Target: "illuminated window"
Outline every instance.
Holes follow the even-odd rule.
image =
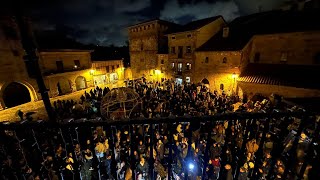
[[[186,68],[187,70],[191,70],[191,63],[186,63]]]
[[[191,46],[187,46],[186,51],[186,53],[191,53]]]
[[[171,63],[171,68],[173,69],[175,67],[175,63],[173,63],[175,62]]]
[[[205,63],[208,63],[209,61],[209,57],[206,57],[205,59]]]
[[[227,63],[227,59],[228,58],[224,57],[222,62],[225,63]]]
[[[282,52],[281,55],[280,62],[287,62],[287,58],[288,54],[287,52]]]
[[[182,63],[178,63],[178,71],[181,72],[182,72],[182,67],[183,67]]]

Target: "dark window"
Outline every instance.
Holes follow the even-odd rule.
[[[227,58],[225,56],[223,59],[223,63],[227,63]]]
[[[164,64],[164,60],[161,60],[161,64]]]
[[[81,67],[80,66],[80,61],[78,60],[74,60],[74,63],[77,68]]]
[[[146,30],[146,26],[144,26],[144,30]]]
[[[255,53],[254,60],[254,62],[259,62],[260,60],[260,53]]]
[[[119,66],[121,65],[117,65],[117,68],[121,67]]]
[[[179,46],[178,49],[178,58],[182,58],[183,54],[183,46]]]
[[[143,44],[142,42],[141,45],[141,51],[144,49]]]
[[[63,61],[59,60],[60,61],[56,61],[57,71],[62,72],[64,71]]]
[[[112,67],[112,73],[115,69],[115,66],[113,64]]]
[[[314,64],[320,64],[320,52],[316,54],[314,58]]]
[[[19,56],[19,51],[17,50],[12,50],[13,55],[15,56]]]
[[[109,73],[109,66],[106,66],[106,72]]]
[[[186,49],[186,53],[191,53],[191,46],[187,46]]]
[[[171,53],[173,54],[177,53],[175,51],[175,47],[171,47]]]
[[[9,39],[12,39],[17,40],[18,38],[17,32],[16,31],[13,27],[7,26],[4,25],[2,28],[6,37]]]
[[[150,25],[148,25],[148,29],[150,29]]]
[[[208,63],[209,61],[209,57],[206,57],[205,59],[205,63]]]
[[[191,34],[188,34],[187,37],[190,38],[191,36]]]
[[[220,90],[224,90],[224,84],[220,84]]]
[[[174,35],[172,38],[172,39],[176,39]]]

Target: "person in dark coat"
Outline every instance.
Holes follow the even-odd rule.
[[[222,176],[222,180],[233,180],[232,169],[231,165],[229,164],[227,164],[223,167],[225,168],[223,178]]]

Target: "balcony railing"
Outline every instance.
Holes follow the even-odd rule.
[[[43,73],[43,75],[47,76],[50,75],[69,72],[74,72],[84,70],[89,68],[83,67],[79,67],[77,68],[65,68],[62,70],[45,70]]]
[[[232,176],[236,179],[240,176],[247,176],[251,179],[258,179],[262,177],[269,179],[281,178],[286,179],[303,179],[307,169],[310,175],[309,179],[315,178],[312,174],[317,174],[319,160],[319,122],[316,115],[307,113],[303,111],[279,113],[275,111],[269,114],[263,113],[239,113],[200,117],[188,117],[149,119],[127,119],[120,121],[106,120],[99,118],[91,120],[85,119],[74,120],[74,119],[67,120],[63,123],[50,123],[46,121],[9,123],[0,125],[1,135],[1,156],[11,160],[12,165],[4,164],[2,169],[7,169],[1,176],[16,179],[26,179],[33,174],[38,176],[42,179],[51,179],[55,178],[66,179],[99,179],[103,178],[118,179],[125,172],[127,176],[131,175],[135,180],[139,173],[147,179],[156,179],[156,176],[174,178],[195,179],[199,177],[205,180],[218,173],[210,172],[212,165],[208,163],[216,151],[212,149],[215,144],[222,147],[218,153],[221,165],[214,170],[221,168],[219,176],[225,176],[228,170],[222,170],[228,163],[232,168]],[[148,169],[138,163],[136,153],[142,146],[146,149],[152,147],[157,151],[147,150],[140,153],[148,160]],[[103,142],[108,138],[108,147],[103,151],[99,150],[99,141]],[[180,157],[177,142],[186,148],[185,157]],[[156,145],[158,139],[163,139],[164,148],[161,152],[161,143]],[[252,138],[256,140],[257,148],[251,149]],[[126,168],[115,168],[122,164]],[[138,140],[142,141],[143,145],[139,146]],[[232,156],[228,155],[227,150],[231,152]],[[181,131],[177,128],[182,124]],[[194,150],[193,143],[198,147]],[[248,157],[249,152],[254,156]],[[272,155],[266,158],[266,154]],[[254,164],[253,168],[250,163]]]

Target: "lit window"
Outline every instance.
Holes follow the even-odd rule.
[[[178,63],[178,71],[181,72],[182,70],[182,63]]]
[[[208,63],[209,61],[209,57],[206,57],[205,59],[205,63]]]
[[[186,63],[186,68],[187,70],[191,70],[191,63]]]
[[[283,52],[281,53],[281,57],[280,61],[283,62],[287,62],[287,57],[288,53],[287,52]]]
[[[191,82],[190,77],[186,77],[186,82],[189,83]]]
[[[225,56],[223,59],[223,63],[227,63],[227,58]]]
[[[187,46],[186,51],[186,53],[191,53],[191,46]]]
[[[171,63],[171,68],[173,69],[175,67],[175,63],[173,63],[175,62]]]

